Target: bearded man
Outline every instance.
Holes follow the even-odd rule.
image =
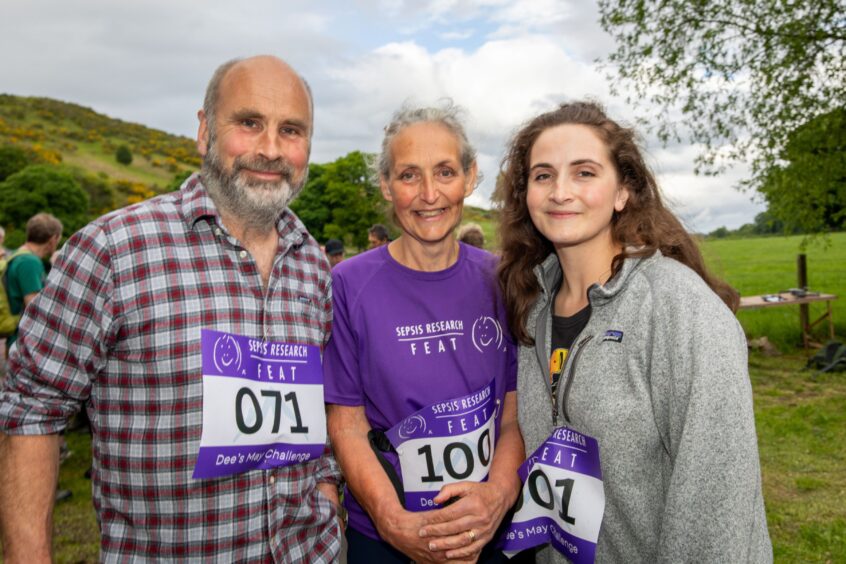
[[[329,266],[319,247],[287,205],[305,184],[313,127],[311,94],[305,81],[282,60],[265,56],[226,62],[212,76],[199,117],[198,148],[203,158],[202,172],[189,178],[179,191],[119,210],[92,222],[69,239],[37,298],[28,306],[9,362],[10,374],[0,399],[0,426],[7,435],[0,450],[0,518],[6,562],[51,561],[51,515],[57,476],[58,434],[81,407],[88,409],[93,433],[93,496],[101,531],[101,561],[141,560],[328,562],[336,560],[341,546],[336,497],[339,472],[326,444],[320,357],[332,324]]]

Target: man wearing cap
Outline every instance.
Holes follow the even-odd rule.
[[[329,239],[325,246],[325,252],[330,264],[331,268],[333,268],[338,264],[344,260],[344,253],[345,251],[343,242],[337,239]]]

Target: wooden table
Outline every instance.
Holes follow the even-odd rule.
[[[803,326],[801,328],[804,348],[807,350],[812,343],[810,333],[813,328],[827,319],[829,327],[829,338],[834,340],[834,328],[831,301],[837,299],[837,295],[829,294],[813,293],[799,297],[787,292],[743,297],[741,296],[739,310],[765,308],[789,305],[800,305],[826,301],[826,311],[817,319],[813,321],[803,316],[801,320]]]

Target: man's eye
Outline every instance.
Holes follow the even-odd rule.
[[[399,179],[405,181],[409,181],[415,178],[415,173],[411,171],[403,171],[398,177]]]
[[[254,128],[259,126],[258,122],[254,119],[249,118],[241,120],[241,125],[242,125],[248,128]]]
[[[296,136],[300,134],[300,132],[297,128],[293,127],[289,127],[285,126],[287,127],[282,127],[280,131],[283,135],[290,136]]]
[[[449,168],[444,168],[439,171],[439,175],[445,177],[453,177],[456,175],[455,171]]]

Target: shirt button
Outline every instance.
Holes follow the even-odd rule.
[[[220,236],[222,232],[220,228],[215,228],[214,233],[215,235],[219,237]]]
[[[276,479],[275,476],[271,475],[269,478],[269,482],[272,484],[275,484]]]
[[[247,255],[247,251],[245,250],[241,250],[239,254],[240,258],[245,259]]]

